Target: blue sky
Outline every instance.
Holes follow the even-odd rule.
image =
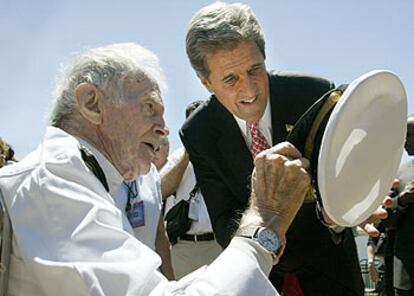
[[[186,57],[184,39],[187,26],[193,14],[203,6],[213,2],[198,0],[158,0],[146,1],[120,0],[114,1],[92,0],[54,1],[40,0],[36,1],[0,0],[0,86],[1,116],[0,135],[13,145],[19,159],[36,147],[43,135],[56,75],[61,65],[75,53],[88,48],[119,42],[136,42],[154,51],[159,57],[167,78],[169,89],[164,95],[166,110],[165,117],[171,132],[170,138],[172,149],[180,147],[178,131],[184,119],[184,107],[193,100],[207,98],[208,94],[198,81]],[[409,113],[414,113],[414,42],[413,1],[395,0],[350,0],[346,1],[320,0],[258,1],[243,1],[252,7],[260,21],[266,34],[267,64],[268,69],[298,70],[317,74],[333,80],[336,84],[347,83],[372,69],[389,69],[398,74],[405,85],[408,97]]]

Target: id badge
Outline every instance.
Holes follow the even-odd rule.
[[[145,216],[144,207],[144,203],[142,200],[138,202],[135,202],[127,213],[127,217],[132,227],[135,228],[145,226]]]
[[[190,201],[188,218],[192,219],[190,220],[198,221],[199,217],[200,207],[200,202],[198,198],[195,197],[190,200]]]

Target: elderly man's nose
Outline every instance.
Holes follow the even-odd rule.
[[[167,137],[168,136],[170,132],[169,133],[169,128],[167,126],[163,125],[164,126],[157,126],[155,132],[159,135],[163,137]]]

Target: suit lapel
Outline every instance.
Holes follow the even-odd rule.
[[[287,122],[287,116],[286,116],[288,108],[288,101],[281,96],[281,88],[283,87],[279,81],[277,75],[273,76],[268,75],[269,79],[269,88],[271,112],[272,130],[272,137],[273,145],[275,145],[286,140],[287,134],[288,134],[287,129],[289,122]]]
[[[236,194],[241,194],[247,199],[249,196],[249,189],[246,185],[246,180],[249,180],[253,169],[253,159],[238,125],[233,116],[215,97],[212,97],[212,102],[216,108],[217,116],[215,117],[221,119],[216,121],[217,127],[220,131],[220,136],[217,142],[217,149],[221,155],[220,155],[219,159],[225,160],[219,164],[222,168],[226,176],[230,176],[231,180],[227,180],[231,183],[232,191]]]

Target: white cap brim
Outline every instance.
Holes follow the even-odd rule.
[[[348,87],[335,107],[328,121],[321,144],[317,173],[318,188],[324,209],[330,218],[339,225],[352,227],[358,225],[369,217],[379,206],[387,194],[396,175],[401,159],[406,136],[407,102],[406,94],[402,83],[397,75],[389,71],[383,70],[376,70],[368,73],[353,81]]]

